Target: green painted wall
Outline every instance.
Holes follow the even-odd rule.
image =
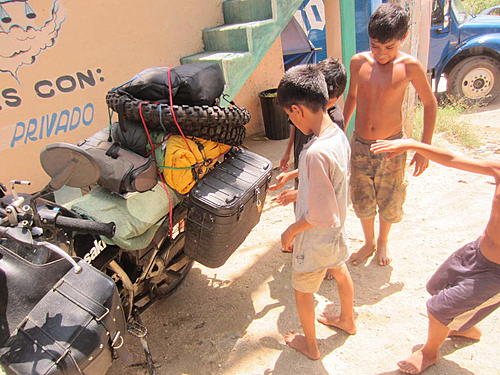
[[[348,76],[348,83],[350,79],[350,74],[349,67],[352,56],[356,53],[356,40],[355,17],[355,1],[351,0],[340,0],[341,23],[342,39],[342,59],[347,70]],[[347,131],[348,137],[352,134],[354,127],[356,113],[354,113],[348,126]],[[348,94],[346,89],[345,96]]]

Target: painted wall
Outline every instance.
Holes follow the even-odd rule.
[[[202,50],[201,29],[223,24],[221,1],[186,0],[182,2],[143,0],[140,9],[135,1],[110,0],[103,4],[93,0],[87,3],[64,0],[44,0],[31,4],[37,18],[27,18],[22,3],[3,5],[13,20],[8,24],[0,22],[0,105],[0,181],[6,182],[14,178],[31,180],[34,186],[26,190],[38,189],[48,181],[39,164],[39,152],[45,145],[56,142],[75,143],[105,126],[109,123],[105,95],[109,89],[129,79],[136,73],[150,66],[179,64],[179,58]],[[252,120],[247,126],[247,135],[264,132],[258,92],[277,86],[284,72],[281,44],[279,37],[236,97],[237,104],[248,108],[252,115]],[[29,43],[17,44],[18,36],[34,37]],[[188,15],[188,21],[178,14]],[[20,50],[28,52],[14,54]],[[94,7],[87,5],[94,2]]]
[[[75,142],[95,132],[108,124],[108,114],[104,96],[109,89],[129,79],[136,73],[150,66],[179,64],[179,58],[202,50],[201,30],[206,27],[212,27],[223,23],[221,1],[188,0],[178,1],[133,0],[81,1],[59,0],[27,1],[37,17],[31,18],[25,13],[24,2],[15,1],[2,5],[12,20],[9,24],[0,20],[0,181],[6,182],[12,178],[32,180],[37,188],[47,181],[39,164],[39,152],[44,145],[55,142]]]

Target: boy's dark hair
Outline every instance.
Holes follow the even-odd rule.
[[[409,22],[410,18],[408,12],[398,5],[391,3],[385,3],[380,5],[371,16],[368,27],[368,33],[371,38],[376,40],[381,43],[385,43],[391,40],[402,40],[406,34],[409,28]]]
[[[317,65],[325,77],[326,82],[329,96],[330,99],[337,98],[341,96],[345,89],[347,80],[347,76],[346,71],[342,63],[341,64],[337,58],[329,58],[322,61]]]
[[[291,108],[292,105],[304,105],[312,111],[317,112],[320,110],[325,110],[328,103],[328,91],[324,76],[316,65],[302,65],[290,68],[284,75],[279,84],[277,92],[277,97],[279,105],[284,108]]]

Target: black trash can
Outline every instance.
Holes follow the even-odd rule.
[[[279,140],[288,138],[290,133],[290,126],[288,121],[288,117],[283,110],[277,103],[277,89],[271,89],[260,92],[259,95],[261,105],[266,137],[272,140]]]

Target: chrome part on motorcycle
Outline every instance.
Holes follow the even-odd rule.
[[[80,273],[82,269],[72,257],[66,252],[62,249],[55,245],[48,242],[42,241],[35,241],[31,236],[31,232],[25,230],[21,227],[11,228],[13,227],[6,227],[0,226],[0,236],[8,237],[9,238],[28,247],[33,247],[38,248],[42,247],[47,249],[55,253],[61,257],[67,260],[72,266],[75,273]]]

